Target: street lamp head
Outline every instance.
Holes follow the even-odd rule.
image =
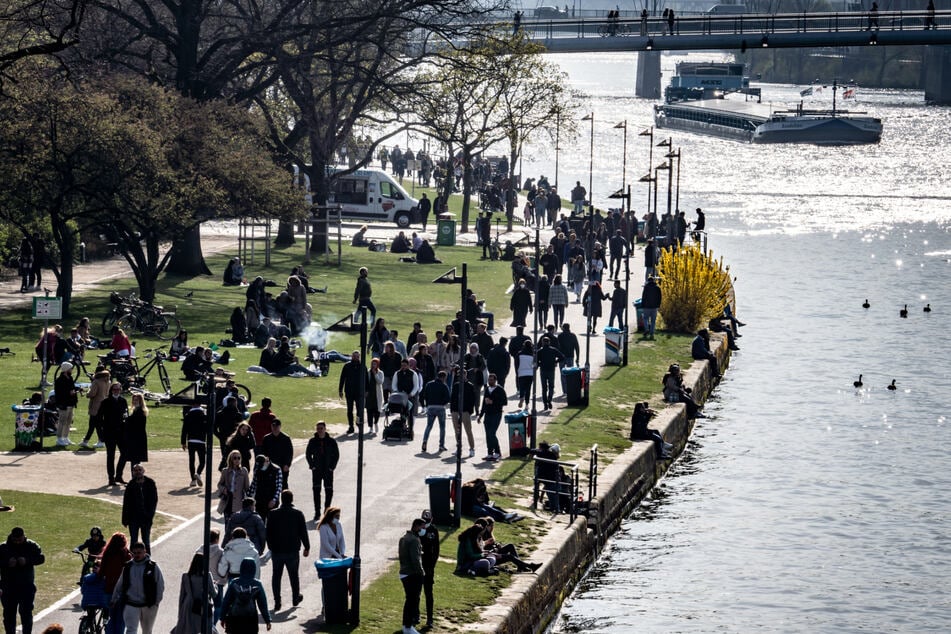
[[[659,165],[654,168],[656,170],[665,170],[670,169],[670,167],[666,161],[665,162]]]
[[[641,182],[652,182],[657,179],[653,178],[650,173],[649,173],[644,176],[643,176],[638,180]]]
[[[584,121],[592,121],[593,123],[594,118],[594,114],[593,112],[584,116],[581,120]]]
[[[655,145],[658,147],[670,147],[671,145],[671,141],[669,138],[663,140],[657,144]]]
[[[646,136],[653,137],[653,127],[652,127],[645,129],[639,133],[639,136]]]
[[[614,126],[615,129],[625,129],[626,131],[627,126],[627,122],[626,120],[619,123]]]
[[[666,154],[665,153],[665,158],[680,158],[680,151],[679,149],[676,151],[671,151]]]

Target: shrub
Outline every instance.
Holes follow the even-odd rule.
[[[659,281],[663,296],[660,311],[666,329],[675,332],[693,332],[712,318],[722,313],[724,303],[733,301],[733,289],[728,270],[724,269],[722,262],[713,259],[712,252],[705,253],[696,246],[681,246],[678,250],[666,249],[662,251],[658,267]]]

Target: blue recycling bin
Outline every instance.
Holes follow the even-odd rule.
[[[352,558],[348,557],[341,559],[319,559],[314,562],[318,577],[322,582],[323,606],[327,624],[344,624],[349,622],[350,618],[349,593],[349,571],[353,564]]]

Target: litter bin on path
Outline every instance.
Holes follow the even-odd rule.
[[[605,346],[605,365],[621,365],[622,346],[626,344],[626,333],[619,328],[611,327],[607,327],[603,330]]]
[[[319,559],[314,562],[318,577],[322,580],[322,588],[324,612],[327,624],[344,624],[349,622],[350,618],[349,593],[349,572],[353,562],[351,557],[340,559]]]
[[[452,525],[454,519],[451,510],[451,486],[454,476],[450,474],[448,475],[438,475],[430,476],[425,479],[425,483],[429,486],[429,507],[433,515],[433,520],[436,525]]]
[[[509,455],[512,457],[517,456],[524,456],[528,454],[528,436],[530,433],[530,417],[526,411],[520,411],[507,414],[504,417],[508,430]]]
[[[451,214],[446,213],[437,215],[437,233],[436,244],[442,246],[454,246],[456,243],[456,222]]]
[[[15,414],[15,438],[14,451],[39,451],[40,439],[42,433],[41,422],[41,405],[14,405],[10,407]]]
[[[576,406],[583,405],[583,397],[584,371],[579,367],[567,367],[562,370],[562,375],[565,381],[566,403],[569,406]]]

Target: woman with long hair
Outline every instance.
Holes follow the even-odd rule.
[[[256,445],[255,440],[250,425],[242,420],[238,425],[234,433],[229,436],[226,442],[227,448],[232,451],[239,451],[241,458],[241,463],[244,468],[250,470],[250,461],[252,452]]]
[[[241,510],[243,501],[250,488],[250,478],[248,469],[243,466],[241,454],[238,450],[232,450],[227,457],[225,468],[221,470],[219,480],[217,484],[217,491],[219,499],[219,509],[226,521],[232,514]]]
[[[98,574],[103,578],[104,588],[107,596],[111,596],[122,573],[125,564],[132,559],[128,546],[128,540],[125,534],[121,532],[115,532],[110,538],[101,556]],[[110,618],[106,630],[107,634],[120,634],[125,631],[122,604],[110,607]]]
[[[194,553],[188,572],[182,574],[180,591],[177,623],[172,630],[172,634],[194,634],[201,631],[212,632],[216,631],[213,625],[214,604],[212,600],[212,593],[205,594],[206,580],[208,589],[214,589],[214,581],[210,573],[204,573],[204,557],[202,553]],[[205,628],[202,625],[202,617],[204,613]]]
[[[124,427],[124,438],[120,463],[125,461],[133,465],[148,462],[148,441],[147,426],[149,411],[142,394],[134,393],[131,398],[131,411],[126,419]],[[117,471],[121,474],[123,468],[119,467]]]
[[[368,384],[366,398],[366,408],[368,429],[372,431],[377,431],[379,420],[385,404],[383,393],[383,388],[384,376],[379,366],[379,359],[373,358],[368,373]]]
[[[344,532],[340,521],[341,509],[335,506],[331,506],[326,508],[317,526],[320,540],[319,559],[342,559],[346,557]]]

